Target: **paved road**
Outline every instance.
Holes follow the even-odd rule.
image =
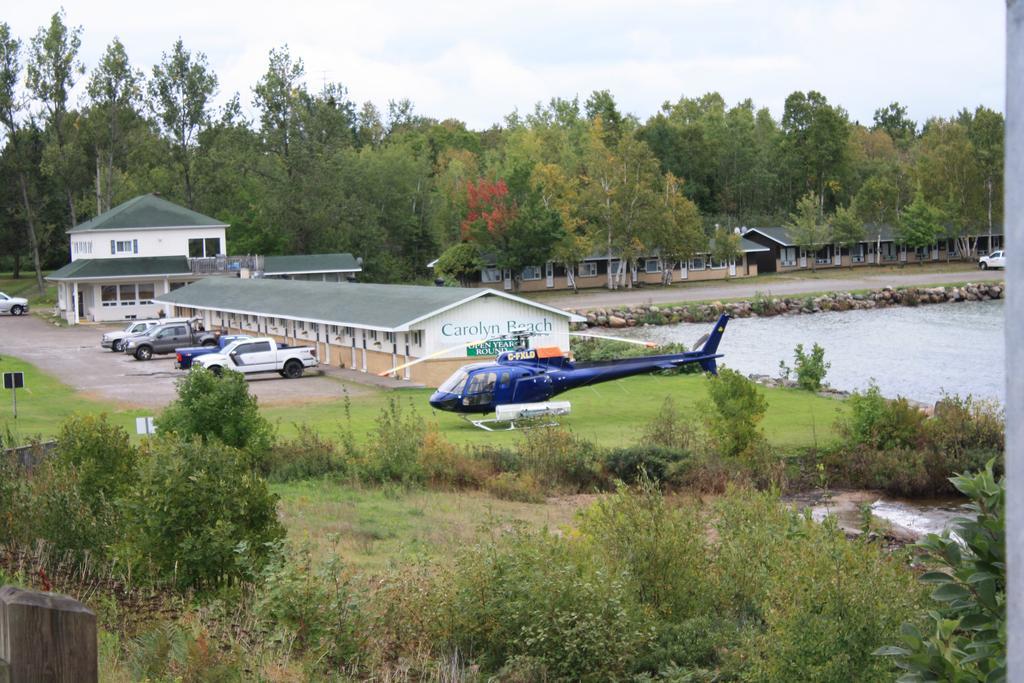
[[[942,282],[977,282],[1004,279],[1004,271],[981,271],[977,269],[966,269],[962,271],[939,271],[926,268],[918,270],[909,265],[905,271],[878,273],[853,271],[849,276],[812,278],[777,275],[746,279],[678,284],[667,287],[651,286],[640,289],[611,291],[602,289],[582,290],[576,295],[570,292],[544,293],[531,297],[546,304],[568,309],[583,310],[608,307],[752,297],[759,292],[782,296],[828,291],[838,291],[932,284]]]
[[[4,355],[10,355],[31,363],[90,396],[128,406],[160,408],[176,398],[175,381],[184,375],[173,368],[173,356],[158,356],[152,361],[140,362],[122,353],[114,353],[98,346],[102,334],[119,326],[83,325],[65,328],[57,327],[34,316],[0,316],[0,366]],[[346,394],[354,396],[373,390],[365,386],[343,381],[333,372],[322,376],[309,375],[297,380],[285,380],[274,374],[262,375],[249,379],[250,389],[264,405],[296,404],[341,398]]]

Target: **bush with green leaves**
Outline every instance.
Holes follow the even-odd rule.
[[[61,467],[75,470],[81,497],[95,510],[123,496],[132,486],[137,476],[138,451],[132,443],[126,430],[109,422],[105,413],[98,416],[88,415],[73,415],[62,423],[57,440],[56,461]]]
[[[260,413],[256,397],[250,394],[245,376],[229,370],[217,375],[204,368],[195,367],[177,383],[178,398],[165,409],[156,421],[159,431],[173,433],[184,439],[199,437],[205,442],[215,439],[228,446],[246,451],[251,457],[252,463],[262,470],[266,467],[263,461],[274,440],[274,428]]]
[[[900,681],[930,681],[934,680],[987,683],[1006,679],[1007,630],[1006,625],[1006,573],[1005,480],[995,475],[991,460],[982,472],[952,477],[953,485],[972,502],[968,505],[974,516],[955,519],[951,530],[940,535],[930,534],[917,545],[931,570],[920,576],[921,581],[934,587],[930,595],[936,606],[926,613],[923,627],[911,621],[901,627],[900,645],[882,647],[875,653],[893,658],[898,666],[906,672]]]
[[[579,492],[592,490],[603,483],[595,446],[577,437],[569,430],[559,426],[549,427],[540,427],[523,431],[515,446],[519,471],[530,473],[546,492]]]
[[[270,493],[265,481],[252,469],[248,454],[214,439],[204,442],[198,437],[183,439],[172,434],[160,437],[150,442],[140,464],[138,481],[126,500],[126,535],[120,549],[125,561],[140,570],[152,569],[158,578],[172,581],[179,587],[208,588],[252,577],[252,567],[258,567],[269,557],[269,544],[284,537],[285,531],[277,516],[277,497]]]
[[[283,482],[324,476],[330,474],[341,473],[347,470],[346,463],[339,453],[335,443],[323,437],[312,428],[304,424],[297,424],[297,435],[291,439],[278,439],[269,451],[265,460],[268,481]]]
[[[361,479],[377,483],[395,482],[406,486],[423,484],[425,473],[420,461],[419,453],[426,431],[422,420],[410,403],[404,404],[400,399],[391,397],[378,415],[374,429],[370,434],[367,442],[358,454],[355,469]]]
[[[810,353],[805,352],[803,344],[797,344],[794,350],[794,365],[792,369],[782,360],[779,364],[781,374],[785,379],[789,379],[791,375],[795,375],[797,384],[799,388],[810,391],[817,391],[821,389],[830,364],[824,360],[825,349],[815,342]]]
[[[849,399],[850,412],[848,418],[838,423],[837,428],[849,443],[867,446],[876,450],[913,449],[921,447],[924,441],[926,415],[901,397],[891,401],[883,397],[877,385],[873,381],[864,393],[854,392]]]
[[[603,454],[603,467],[611,477],[627,484],[633,484],[645,478],[667,485],[679,484],[693,466],[694,462],[692,455],[686,451],[652,444],[610,449]]]
[[[727,457],[733,457],[749,452],[764,436],[758,426],[767,409],[767,400],[755,384],[738,372],[727,368],[721,368],[717,375],[708,375],[708,426],[710,434],[717,447],[720,454]]]

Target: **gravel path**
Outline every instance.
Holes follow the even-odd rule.
[[[577,295],[570,292],[546,293],[527,296],[548,305],[579,310],[637,305],[752,297],[757,292],[769,292],[777,297],[827,291],[846,291],[860,289],[878,289],[888,286],[894,287],[965,281],[978,282],[1004,279],[1004,271],[981,271],[977,269],[966,269],[962,271],[942,271],[908,266],[905,272],[889,272],[872,274],[869,270],[852,271],[848,276],[811,278],[780,275],[702,283],[684,283],[667,287],[651,286],[639,289],[611,291],[598,288],[580,291]]]
[[[62,329],[32,315],[19,317],[0,316],[0,359],[7,354],[28,362],[55,376],[75,389],[93,397],[127,406],[163,407],[176,397],[175,381],[185,374],[173,367],[174,355],[156,356],[153,360],[142,362],[122,353],[115,353],[100,347],[99,342],[103,333],[121,326],[85,324]],[[341,398],[346,394],[356,396],[375,390],[368,387],[343,381],[332,373],[324,375],[309,375],[297,380],[285,380],[274,374],[260,375],[249,379],[250,390],[264,405],[305,403]]]

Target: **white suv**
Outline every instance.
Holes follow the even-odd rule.
[[[1005,250],[997,250],[986,256],[982,256],[979,260],[979,265],[980,269],[985,270],[992,268],[1005,268]]]
[[[0,313],[8,313],[14,316],[19,316],[28,311],[29,307],[27,299],[17,297],[12,297],[0,292]]]

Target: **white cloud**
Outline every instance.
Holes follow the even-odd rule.
[[[792,90],[817,89],[848,109],[853,118],[868,122],[874,109],[896,99],[905,103],[916,118],[944,115],[979,104],[1003,109],[1004,8],[1002,3],[965,3],[954,0],[837,0],[828,3],[812,0],[766,3],[701,0],[620,2],[616,0],[522,1],[507,6],[454,1],[370,3],[296,2],[285,4],[260,0],[244,4],[186,0],[159,12],[141,10],[137,3],[65,0],[68,23],[84,25],[82,58],[91,69],[114,34],[121,37],[134,63],[148,72],[180,34],[189,49],[206,53],[219,78],[221,101],[238,91],[248,107],[252,87],[265,69],[268,50],[286,43],[306,64],[310,87],[318,87],[324,78],[345,84],[356,103],[371,99],[383,109],[388,99],[410,98],[423,115],[460,118],[477,129],[489,126],[514,109],[530,110],[535,102],[610,88],[623,109],[645,119],[665,101],[718,89],[730,103],[748,97],[779,115],[782,102]],[[5,19],[25,42],[55,9],[20,2],[5,10]]]

